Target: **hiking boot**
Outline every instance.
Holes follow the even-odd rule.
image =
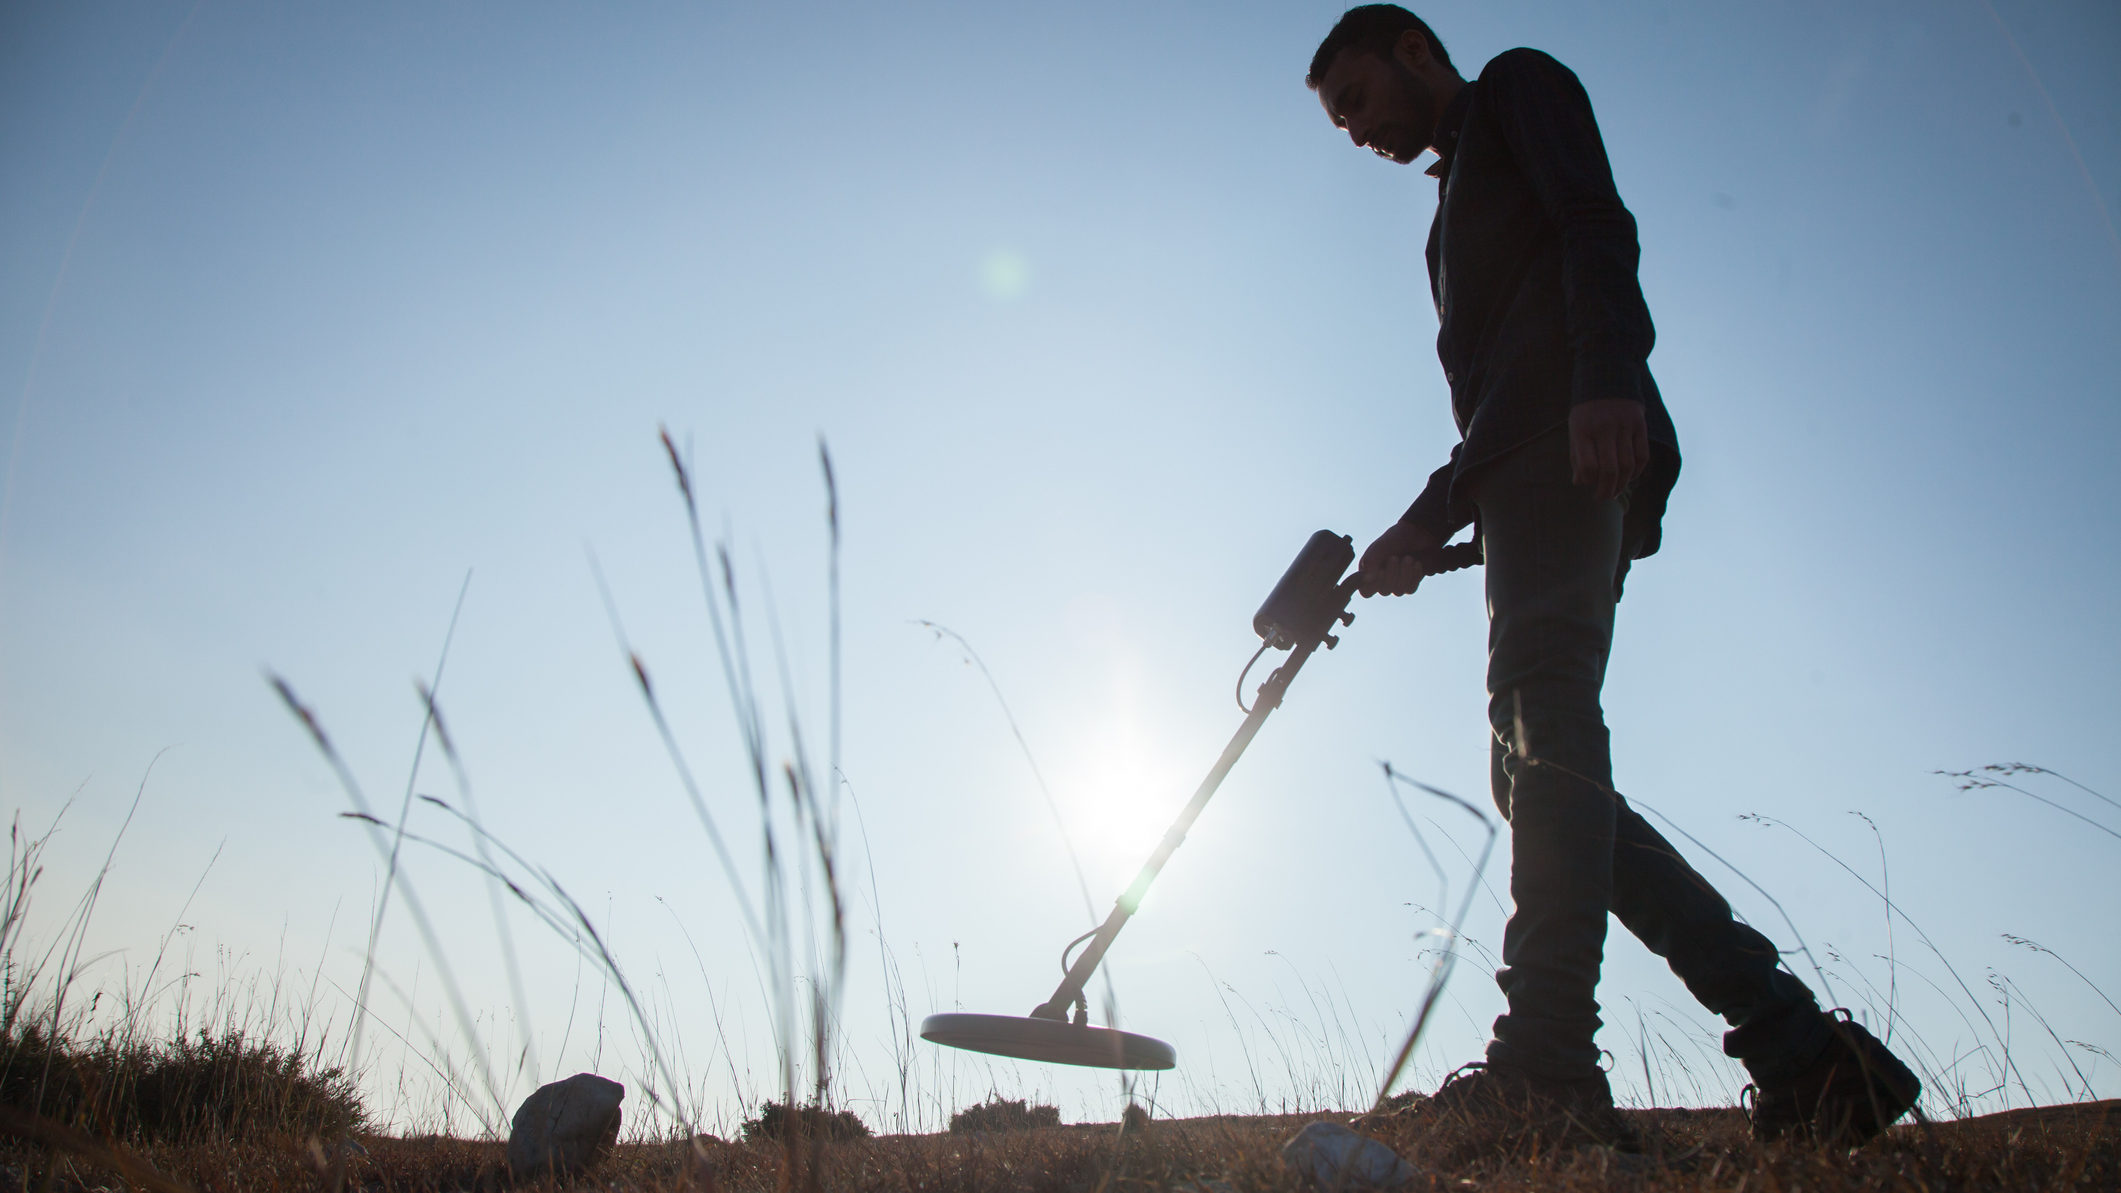
[[[1550,1148],[1589,1145],[1611,1147],[1623,1151],[1638,1151],[1639,1141],[1615,1107],[1604,1073],[1573,1079],[1552,1079],[1507,1066],[1476,1062],[1454,1071],[1431,1098],[1408,1108],[1424,1124],[1451,1124],[1492,1138],[1504,1148],[1515,1148],[1536,1140]]]
[[[1832,1014],[1832,1035],[1822,1055],[1803,1071],[1784,1082],[1747,1086],[1752,1095],[1747,1111],[1754,1138],[1764,1142],[1799,1139],[1834,1147],[1854,1148],[1871,1139],[1914,1106],[1922,1087],[1917,1077],[1882,1043],[1838,1007]]]

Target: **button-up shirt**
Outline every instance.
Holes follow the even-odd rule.
[[[1580,402],[1618,398],[1644,403],[1653,458],[1629,496],[1630,543],[1638,556],[1657,550],[1662,512],[1680,464],[1675,430],[1646,363],[1655,331],[1637,277],[1636,224],[1617,193],[1588,97],[1573,72],[1543,52],[1520,48],[1496,56],[1447,106],[1435,139],[1439,196],[1425,254],[1439,323],[1437,350],[1447,379],[1461,440],[1404,517],[1445,539],[1474,519],[1467,488],[1482,465],[1567,423],[1570,410]]]

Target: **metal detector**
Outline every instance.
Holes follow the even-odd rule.
[[[921,1038],[946,1046],[1041,1062],[1133,1070],[1173,1069],[1177,1054],[1169,1044],[1143,1035],[1089,1024],[1086,983],[1162,868],[1310,656],[1322,645],[1330,650],[1339,643],[1331,629],[1355,620],[1347,607],[1360,585],[1360,572],[1341,578],[1356,556],[1351,538],[1321,529],[1310,538],[1254,616],[1253,627],[1262,640],[1261,653],[1270,648],[1291,653],[1262,683],[1247,715],[1190,800],[1101,926],[1063,949],[1065,976],[1050,998],[1024,1017],[969,1013],[939,1013],[928,1016],[921,1025]],[[1478,541],[1443,547],[1424,557],[1427,575],[1456,570],[1482,562]],[[1089,944],[1070,965],[1068,951],[1087,937]]]

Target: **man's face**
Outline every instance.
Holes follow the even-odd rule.
[[[1317,95],[1335,127],[1345,129],[1354,143],[1398,164],[1408,164],[1428,148],[1439,114],[1429,92],[1412,71],[1395,59],[1358,49],[1341,52],[1321,79]]]

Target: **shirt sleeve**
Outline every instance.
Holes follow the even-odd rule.
[[[1601,399],[1647,400],[1647,358],[1654,344],[1654,328],[1638,281],[1639,247],[1634,219],[1619,197],[1588,96],[1574,73],[1547,54],[1522,47],[1497,56],[1480,75],[1482,97],[1515,161],[1561,236],[1563,291],[1567,337],[1574,364],[1570,405]]]
[[[1460,448],[1454,445],[1449,461],[1432,473],[1423,491],[1399,520],[1431,532],[1439,544],[1447,543],[1456,532],[1473,521],[1471,512],[1452,508],[1450,496]]]

